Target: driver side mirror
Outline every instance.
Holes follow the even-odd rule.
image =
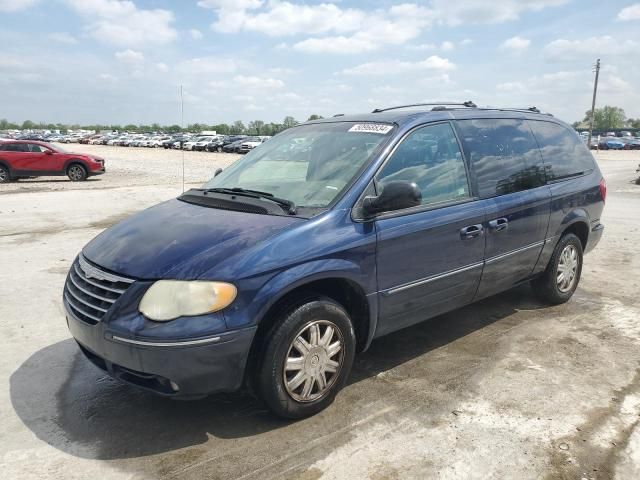
[[[368,196],[364,198],[362,207],[363,213],[366,218],[370,218],[379,213],[391,211],[395,211],[420,205],[422,200],[422,195],[416,184],[412,182],[402,181],[393,181],[386,184],[379,196]]]
[[[217,168],[219,169],[216,169],[214,173],[214,177],[218,176],[221,172],[222,174],[223,169],[221,168]]]
[[[45,151],[44,149],[44,154],[47,155],[52,155],[53,153],[53,151],[46,149]]]

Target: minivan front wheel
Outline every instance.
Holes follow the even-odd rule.
[[[575,291],[579,282],[581,274],[583,258],[582,244],[579,238],[573,234],[566,234],[561,238],[556,247],[549,263],[543,275],[533,282],[534,289],[540,298],[544,301],[553,304],[559,304],[567,302],[571,297]]]
[[[331,404],[337,393],[344,385],[350,373],[355,353],[355,334],[350,317],[341,305],[326,297],[321,297],[294,304],[291,308],[283,310],[267,341],[257,374],[258,393],[273,412],[280,416],[288,418],[303,418],[319,412]]]

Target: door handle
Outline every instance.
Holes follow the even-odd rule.
[[[463,240],[470,239],[478,237],[482,235],[484,230],[482,224],[478,224],[465,227],[460,230],[460,235]]]
[[[505,230],[508,228],[508,220],[505,218],[500,218],[489,221],[489,227],[491,231],[498,232]]]

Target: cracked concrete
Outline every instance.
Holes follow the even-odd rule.
[[[80,247],[104,228],[131,213],[181,192],[180,153],[109,148],[103,151],[109,172],[97,181],[80,184],[44,179],[0,186],[0,334],[4,344],[0,354],[0,470],[9,479],[77,478],[126,479],[166,478],[253,479],[405,479],[409,478],[476,479],[640,479],[640,304],[637,299],[640,281],[637,246],[640,242],[640,186],[633,185],[639,152],[599,152],[599,162],[608,182],[609,192],[603,220],[607,228],[600,246],[586,257],[581,285],[570,303],[552,308],[536,302],[527,285],[377,340],[369,351],[357,358],[351,382],[327,411],[304,421],[287,422],[274,418],[257,402],[244,394],[218,396],[193,402],[175,402],[143,393],[113,381],[84,360],[66,330],[60,299],[66,271]],[[235,157],[195,152],[187,157],[187,181],[195,185]]]

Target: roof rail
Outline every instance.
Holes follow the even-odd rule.
[[[391,110],[405,108],[423,106],[443,107],[450,106],[460,106],[470,108],[477,108],[477,106],[474,102],[470,101],[463,102],[442,102],[424,103],[420,103],[404,105],[390,107],[384,108],[377,108],[372,111],[372,113],[378,113]]]
[[[515,111],[522,112],[535,113],[549,116],[553,117],[552,113],[543,112],[535,106],[531,106],[531,107],[520,108],[514,107],[516,108],[495,108],[496,110],[507,111]]]

